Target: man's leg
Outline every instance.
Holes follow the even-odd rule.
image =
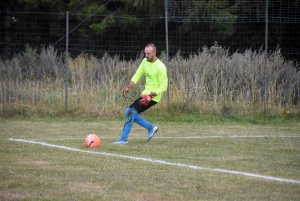
[[[135,117],[138,115],[138,111],[133,108],[126,108],[125,111],[126,121],[123,128],[122,134],[120,139],[115,142],[115,144],[124,144],[128,142],[128,137],[131,129],[134,122]]]
[[[139,115],[136,115],[134,119],[135,122],[141,126],[147,129],[148,131],[147,141],[149,141],[154,135],[158,130],[158,127],[154,125],[147,121]]]
[[[149,130],[154,126],[149,122],[147,121],[139,115],[136,115],[134,121],[141,126],[147,129],[148,130]]]
[[[141,126],[147,129],[148,131],[147,141],[149,141],[154,135],[158,130],[157,126],[154,125],[147,121],[143,118],[140,115],[136,115],[134,121]],[[131,107],[135,107],[138,112],[138,114],[139,114],[145,111],[156,104],[158,103],[154,101],[152,101],[148,104],[150,105],[145,106],[140,104],[139,102],[141,99],[142,98],[138,98],[134,103],[129,106]]]

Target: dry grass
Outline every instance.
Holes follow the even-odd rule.
[[[169,61],[170,101],[173,105],[182,105],[187,111],[191,110],[198,114],[212,114],[225,117],[238,116],[258,116],[263,113],[264,95],[264,52],[247,50],[244,54],[236,53],[229,55],[226,49],[216,44],[210,48],[205,48],[196,55],[192,55],[188,58],[182,58],[179,53]],[[28,116],[58,116],[65,115],[65,81],[63,57],[56,54],[55,50],[50,47],[43,50],[39,55],[33,50],[28,47],[22,55],[18,55],[10,61],[0,62],[0,115],[6,117],[19,115]],[[123,113],[123,108],[139,95],[143,87],[143,80],[130,93],[131,98],[127,100],[122,99],[121,90],[127,85],[143,57],[128,61],[122,60],[117,56],[112,57],[105,55],[99,59],[89,55],[82,54],[69,60],[69,86],[68,90],[69,98],[69,115],[76,116],[112,117]],[[289,117],[300,117],[299,105],[300,97],[300,80],[295,68],[291,62],[284,61],[279,49],[268,56],[268,77],[267,108],[270,115]],[[159,107],[162,112],[167,108],[167,93]],[[161,54],[161,60],[165,63],[165,56]]]
[[[195,123],[171,122],[156,122],[160,129],[158,133],[150,142],[146,142],[146,132],[139,127],[135,125],[131,134],[129,144],[118,146],[111,143],[119,137],[124,121],[110,121],[88,122],[79,121],[9,120],[1,119],[0,124],[0,150],[1,154],[0,179],[0,200],[281,200],[300,200],[299,183],[294,183],[214,171],[213,168],[239,171],[285,179],[300,181],[299,162],[300,124],[296,123],[272,125],[232,124],[224,124],[212,125]],[[156,159],[172,163],[179,163],[202,167],[207,169],[194,169],[190,168],[118,157],[107,154],[111,154]],[[95,149],[84,148],[84,137],[90,133],[97,133],[101,138],[101,146]],[[29,143],[12,141],[8,138],[24,139],[77,149],[81,152]],[[175,138],[190,136],[199,138]],[[99,154],[88,153],[83,151],[92,151]]]

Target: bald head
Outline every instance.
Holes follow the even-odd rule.
[[[153,43],[149,43],[151,44],[148,44],[145,48],[144,52],[148,62],[152,62],[156,61],[157,57],[156,56],[156,47]]]

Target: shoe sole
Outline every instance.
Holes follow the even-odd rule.
[[[113,144],[119,145],[123,144],[127,144],[129,142],[116,143],[115,141]]]
[[[155,134],[158,130],[158,127],[154,132],[152,136],[145,141],[147,141],[151,140]]]

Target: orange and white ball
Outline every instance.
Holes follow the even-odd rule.
[[[98,136],[95,134],[90,134],[86,137],[85,141],[85,145],[88,147],[96,148],[100,146],[100,140],[99,136]]]

